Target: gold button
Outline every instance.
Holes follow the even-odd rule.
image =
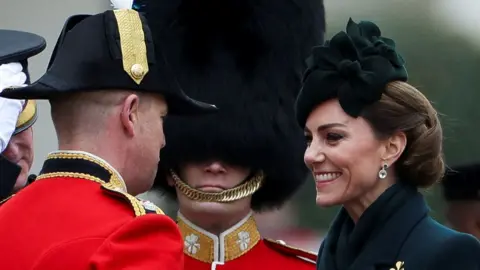
[[[140,64],[134,64],[131,68],[131,72],[134,78],[139,79],[144,75],[144,69],[142,65]]]

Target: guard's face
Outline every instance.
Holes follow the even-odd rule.
[[[195,189],[206,192],[220,192],[237,186],[243,183],[250,174],[250,169],[225,163],[220,161],[215,160],[206,162],[190,163],[185,164],[180,167],[177,173],[182,180],[190,186]],[[188,212],[192,212],[222,213],[240,211],[250,208],[251,197],[246,198],[230,203],[220,203],[200,202],[192,201],[177,190],[177,195],[181,212],[188,217]],[[173,187],[173,182],[170,178],[169,182]]]
[[[382,165],[382,143],[376,139],[370,125],[361,117],[353,118],[345,113],[337,100],[331,100],[321,104],[312,111],[307,120],[305,130],[305,135],[309,144],[304,155],[305,164],[309,167],[313,174],[315,181],[317,194],[316,201],[319,206],[328,206],[342,204],[354,200],[362,200],[361,197],[375,189],[379,180],[378,173]]]
[[[21,167],[21,172],[18,178],[14,187],[14,192],[18,191],[26,185],[28,177],[33,161],[34,152],[33,147],[33,131],[32,127],[31,127],[13,136],[3,154],[4,154],[7,159],[15,163]]]

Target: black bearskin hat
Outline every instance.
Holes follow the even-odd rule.
[[[161,154],[160,168],[154,186],[174,196],[175,190],[166,183],[167,169],[176,168],[180,163],[213,159],[264,171],[265,177],[262,187],[253,195],[252,208],[257,211],[281,206],[302,184],[306,178],[307,170],[303,162],[303,156],[306,146],[302,131],[296,122],[294,114],[294,101],[301,87],[302,75],[306,67],[305,60],[313,46],[323,43],[325,21],[323,0],[154,0],[142,3],[137,9],[144,12],[157,46],[161,46],[166,62],[185,93],[193,98],[214,104],[219,108],[219,113],[191,118],[172,116],[163,124],[167,143]]]

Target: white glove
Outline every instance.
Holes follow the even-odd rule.
[[[18,117],[22,111],[26,100],[18,100],[2,98],[0,96],[0,153],[2,153],[6,148],[15,130]],[[0,93],[7,87],[20,87],[25,86],[25,84],[27,77],[23,70],[22,64],[17,63],[6,64],[0,65]]]

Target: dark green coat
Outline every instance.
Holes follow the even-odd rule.
[[[353,224],[345,209],[342,209],[334,221],[327,236],[321,246],[317,263],[317,269],[322,270],[453,270],[480,270],[480,242],[472,236],[454,231],[438,223],[428,216],[429,209],[424,200],[423,196],[414,189],[397,183],[382,194],[364,213],[357,223]]]

